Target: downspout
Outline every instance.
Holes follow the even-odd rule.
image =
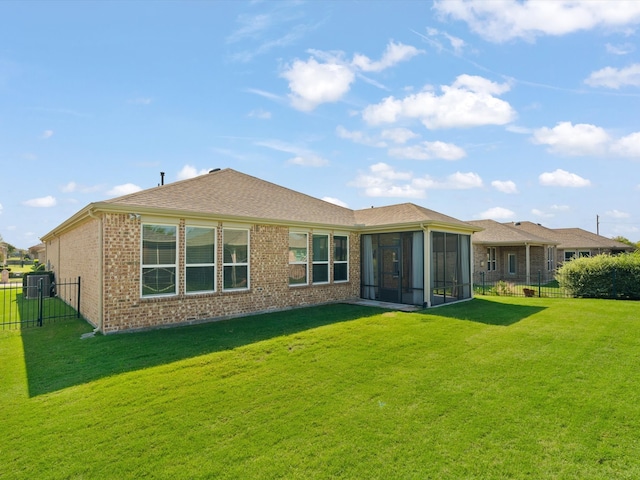
[[[423,305],[427,308],[431,308],[431,271],[430,267],[431,263],[431,250],[430,231],[428,227],[425,227],[424,223],[421,223],[420,226],[424,233],[423,250],[423,274],[424,278],[423,283]]]
[[[89,209],[88,214],[90,217],[98,221],[99,226],[98,231],[98,257],[99,261],[98,268],[99,284],[98,297],[98,310],[99,314],[98,319],[98,325],[93,331],[103,333],[103,307],[104,285],[104,281],[103,274],[104,268],[103,264],[104,260],[103,237],[103,224],[102,217],[95,214],[92,209]]]

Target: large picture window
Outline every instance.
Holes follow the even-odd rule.
[[[329,283],[329,235],[320,235],[314,234],[312,237],[313,254],[312,263],[312,275],[314,284],[321,283]]]
[[[223,233],[223,290],[230,290],[249,289],[249,231],[244,229],[240,229],[224,228]]]
[[[208,292],[215,291],[215,245],[216,231],[214,228],[210,228],[187,226],[185,230],[185,239],[186,243],[185,254],[185,263],[186,267],[185,286],[187,293]]]
[[[349,260],[348,251],[349,249],[347,236],[342,236],[334,235],[333,239],[334,245],[333,272],[333,278],[334,282],[344,282],[348,281],[348,258]]]
[[[172,295],[176,294],[177,250],[177,226],[144,224],[142,234],[142,296]]]
[[[306,233],[289,232],[289,285],[305,285],[309,282],[307,280],[308,274],[308,237]]]

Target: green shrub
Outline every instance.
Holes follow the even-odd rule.
[[[640,299],[640,253],[628,253],[615,256],[605,255],[578,258],[565,263],[558,269],[557,278],[561,286],[574,296],[594,298],[607,298]]]

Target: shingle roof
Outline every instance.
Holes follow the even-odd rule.
[[[563,228],[561,229],[553,229],[557,236],[557,238],[560,242],[559,248],[567,249],[574,248],[597,248],[619,250],[626,250],[630,251],[634,249],[633,247],[618,241],[605,237],[577,228]]]
[[[493,220],[476,220],[467,222],[477,226],[481,227],[485,230],[473,234],[472,240],[474,244],[516,245],[532,244],[545,245],[556,244],[557,242],[550,238],[537,235],[528,231],[515,228],[509,224],[500,223]]]
[[[530,221],[499,223],[492,220],[480,220],[467,222],[484,227],[484,231],[473,235],[473,242],[480,244],[533,243],[554,244],[560,249],[606,249],[631,251],[633,248],[625,244],[587,231],[579,228],[569,228],[551,229]]]
[[[250,222],[261,221],[284,224],[311,225],[356,229],[392,226],[428,224],[474,231],[479,228],[449,216],[410,203],[360,210],[351,210],[269,182],[231,169],[221,169],[200,176],[156,187],[89,205],[42,238],[43,239],[72,227],[76,223],[99,211],[112,211],[149,214],[200,215]]]
[[[400,204],[359,210],[355,210],[356,223],[369,227],[388,225],[415,224],[439,224],[463,227],[464,228],[478,230],[468,223],[426,208],[410,203],[404,203]]]
[[[356,224],[352,210],[312,197],[231,169],[223,169],[193,178],[168,184],[109,200],[103,203],[135,209],[135,207],[144,208],[163,209],[213,215],[238,217],[250,219],[260,218],[265,220],[347,226]]]

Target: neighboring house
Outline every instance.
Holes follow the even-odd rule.
[[[475,254],[474,263],[477,282],[484,271],[485,280],[489,281],[515,279],[529,283],[536,282],[540,279],[544,282],[554,279],[555,271],[565,262],[573,258],[603,254],[616,254],[633,251],[633,247],[617,241],[577,228],[550,229],[539,224],[527,221],[519,222],[497,223],[493,219],[467,222],[485,229],[473,236],[473,241]]]
[[[344,208],[230,169],[216,169],[205,175],[89,205],[42,237],[48,262],[58,279],[82,277],[81,315],[103,333],[189,323],[324,303],[368,299],[427,307],[472,298],[471,234],[480,228],[411,203],[360,210]],[[63,299],[72,304],[76,299]]]
[[[532,280],[537,281],[540,275],[545,282],[553,278],[555,271],[555,259],[558,242],[548,237],[544,237],[528,231],[515,228],[510,224],[505,224],[490,220],[480,220],[467,222],[484,229],[473,235],[475,282],[480,283],[483,275],[486,282],[509,279],[518,279],[529,284]]]
[[[39,264],[46,264],[46,247],[44,243],[40,243],[40,244],[33,246],[28,249],[30,255],[34,260],[38,260]]]

